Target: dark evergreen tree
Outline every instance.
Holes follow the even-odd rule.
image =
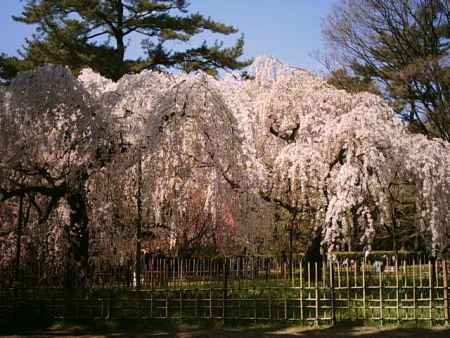
[[[249,65],[249,60],[240,61],[243,51],[244,41],[242,35],[232,47],[224,47],[220,41],[210,46],[205,42],[198,47],[177,51],[169,49],[166,43],[170,41],[187,42],[196,35],[204,31],[228,35],[238,31],[235,27],[221,23],[205,17],[198,13],[192,14],[188,13],[189,2],[182,0],[27,0],[22,15],[13,18],[17,21],[37,26],[36,33],[25,42],[20,68],[24,69],[45,63],[67,64],[75,73],[84,67],[89,67],[112,79],[117,79],[127,73],[139,72],[144,69],[177,68],[187,72],[198,70],[203,70],[213,75],[217,74],[218,69],[239,69]],[[145,56],[137,59],[127,59],[126,52],[128,39],[140,39]],[[11,75],[14,71],[6,74]]]
[[[10,57],[3,53],[0,53],[0,84],[8,84],[10,79],[14,77],[17,73],[17,72],[21,70],[22,63],[18,58],[14,57]]]
[[[344,68],[339,68],[332,71],[327,80],[328,83],[334,86],[339,89],[343,89],[350,92],[354,93],[363,92],[370,92],[375,94],[379,94],[379,91],[374,80],[369,77],[365,77],[357,76],[351,74]]]

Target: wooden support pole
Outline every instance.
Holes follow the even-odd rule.
[[[300,266],[300,318],[303,322],[304,318],[303,303],[303,266],[301,261]]]
[[[334,274],[334,265],[332,261],[330,260],[328,261],[330,269],[329,273],[330,281],[331,301],[331,315],[332,325],[335,325],[336,323],[336,315],[335,296],[335,291],[334,287],[335,283]]]
[[[383,309],[383,289],[382,276],[382,272],[380,267],[379,270],[379,292],[380,310],[380,321],[381,327],[383,324],[383,320],[384,316]]]
[[[428,283],[429,289],[429,319],[430,327],[432,326],[433,320],[433,282],[434,284],[433,275],[433,271],[431,261],[430,259],[428,262],[428,272],[429,285]]]
[[[315,267],[314,272],[315,270],[315,325],[318,326],[319,324],[319,296],[318,277],[318,266],[317,262],[315,262],[314,267]]]
[[[228,282],[229,266],[227,263],[227,259],[225,258],[223,265],[223,311],[223,317],[224,321],[225,321],[227,314],[226,307],[227,309],[228,291]]]
[[[399,309],[400,305],[399,294],[399,286],[398,261],[398,256],[395,256],[395,264],[396,282],[396,318],[398,323],[400,319],[399,316]]]
[[[413,312],[414,318],[414,320],[417,324],[417,303],[416,278],[416,269],[415,258],[413,258],[413,263],[412,261],[413,268],[412,278],[413,286],[413,302],[414,314]]]
[[[153,318],[153,290],[150,290],[150,318]]]
[[[351,316],[350,312],[351,306],[351,298],[350,300],[351,295],[350,276],[350,266],[351,262],[348,260],[347,259],[346,273],[346,277],[347,285],[346,283],[347,289],[346,287],[347,293],[347,314],[350,318]]]
[[[141,285],[141,252],[142,230],[142,170],[142,153],[140,149],[138,156],[137,173],[137,189],[136,193],[137,209],[136,232],[136,237],[135,270],[135,280],[136,278],[135,285],[136,289],[140,289]]]
[[[180,316],[181,320],[183,317],[183,291],[181,288],[179,291],[179,302]]]
[[[166,290],[165,295],[165,318],[168,319],[169,311],[169,290]]]
[[[199,301],[198,292],[195,292],[195,303],[194,316],[195,318],[199,318],[199,313],[198,308],[199,308],[198,304],[199,306]]]
[[[210,286],[209,291],[209,319],[212,319],[212,290]]]
[[[363,317],[365,321],[367,319],[366,306],[366,272],[365,274],[366,266],[366,259],[364,256],[362,266],[362,283],[363,301]]]
[[[441,260],[442,267],[443,285],[444,305],[444,316],[446,325],[450,324],[449,323],[449,306],[448,285],[448,269],[447,262],[446,258]]]

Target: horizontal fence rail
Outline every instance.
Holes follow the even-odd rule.
[[[65,289],[58,287],[31,287],[0,288],[0,321],[26,317],[58,319],[87,319],[91,318],[116,319],[196,319],[291,321],[317,324],[334,323],[345,320],[366,320],[380,323],[405,322],[449,324],[448,261],[436,259],[383,257],[374,259],[337,259],[321,262],[307,262],[297,257],[290,263],[280,259],[261,257],[234,257],[220,260],[204,259],[159,258],[149,261],[141,276],[141,288],[136,288],[136,275],[130,272],[125,280],[105,275],[98,275],[103,281],[93,283],[93,287],[85,289]]]

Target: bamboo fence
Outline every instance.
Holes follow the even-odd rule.
[[[215,261],[211,259],[158,259],[142,274],[140,288],[136,287],[136,276],[130,276],[125,284],[105,284],[87,289],[67,290],[60,288],[41,288],[20,287],[0,289],[0,322],[28,316],[56,319],[187,319],[241,320],[250,321],[291,321],[318,325],[324,323],[332,324],[344,320],[360,320],[377,322],[381,325],[388,323],[449,324],[448,261],[422,258],[406,259],[391,258],[370,260],[364,259],[341,259],[324,262],[307,262],[297,259],[288,264],[283,260],[269,259],[262,257],[235,257]]]

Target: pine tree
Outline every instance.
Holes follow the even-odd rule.
[[[352,75],[344,68],[340,68],[331,72],[327,80],[328,83],[334,86],[339,89],[343,89],[349,92],[353,93],[364,92],[368,92],[376,94],[380,94],[375,83],[370,77],[364,77]]]
[[[68,65],[75,73],[84,67],[89,67],[112,79],[117,79],[127,73],[134,73],[146,69],[177,68],[187,72],[201,69],[215,76],[219,69],[239,69],[249,65],[249,60],[239,61],[243,53],[244,41],[242,35],[232,47],[224,47],[220,41],[210,46],[205,42],[198,47],[177,51],[167,48],[167,42],[188,42],[196,35],[205,31],[226,35],[232,34],[238,31],[235,27],[215,21],[198,13],[192,14],[188,13],[189,3],[183,0],[28,0],[21,15],[13,17],[16,21],[37,26],[36,34],[26,41],[22,52],[23,62],[22,68],[31,68],[42,63],[54,63]],[[134,60],[128,59],[126,53],[128,39],[141,38],[141,43],[145,56]]]
[[[20,71],[22,63],[21,62],[18,58],[14,57],[10,57],[3,53],[0,53],[0,84],[8,84],[10,79],[16,76],[17,72]]]

